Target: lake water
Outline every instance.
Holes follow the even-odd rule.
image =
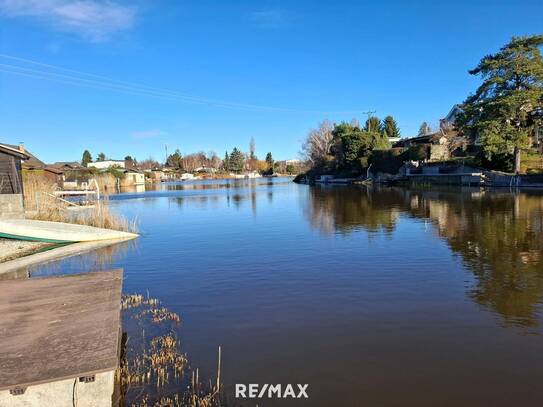
[[[148,292],[182,317],[181,336],[183,347],[202,376],[214,377],[218,345],[223,346],[222,378],[231,397],[234,383],[309,383],[309,401],[259,400],[248,405],[271,406],[526,406],[543,404],[543,304],[543,191],[526,192],[463,190],[413,190],[398,188],[369,189],[365,187],[296,185],[289,179],[241,181],[211,181],[158,185],[154,191],[121,194],[111,197],[111,206],[129,218],[137,217],[141,236],[136,243],[35,268],[33,275],[123,267],[125,273],[124,292]]]

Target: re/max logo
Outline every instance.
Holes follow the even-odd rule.
[[[261,385],[257,384],[235,384],[235,398],[293,398],[309,398],[307,392],[309,384],[296,384],[294,387],[291,383],[284,386],[280,384],[265,384]]]

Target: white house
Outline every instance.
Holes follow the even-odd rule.
[[[102,160],[104,161],[99,161],[91,162],[87,164],[87,167],[91,168],[104,169],[108,169],[114,167],[121,168],[125,168],[125,161],[123,160]]]
[[[285,164],[288,165],[297,165],[301,163],[301,160],[299,159],[287,159],[286,161],[285,159]]]
[[[182,175],[181,173],[180,179],[183,181],[189,180],[193,180],[197,178],[191,173],[183,173]]]

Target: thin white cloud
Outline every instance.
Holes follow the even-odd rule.
[[[158,129],[151,129],[153,130],[140,131],[132,133],[132,137],[135,139],[140,139],[138,140],[145,139],[150,139],[160,137],[166,134],[166,133]]]
[[[32,18],[51,25],[60,30],[77,34],[90,41],[97,42],[106,40],[114,33],[131,28],[135,24],[136,12],[136,7],[123,5],[112,1],[104,0],[0,0],[0,14],[14,18]]]
[[[250,13],[249,19],[254,26],[261,28],[278,28],[285,25],[287,21],[286,15],[281,10],[275,9],[269,9],[265,10],[260,10]]]

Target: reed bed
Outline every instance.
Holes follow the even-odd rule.
[[[215,385],[201,383],[198,369],[194,370],[190,366],[187,355],[181,351],[181,344],[177,333],[181,319],[179,315],[161,304],[159,300],[138,294],[122,296],[121,307],[131,334],[125,336],[120,368],[117,372],[117,379],[121,387],[125,405],[136,407],[214,407],[220,405],[220,367]]]
[[[95,202],[88,207],[73,209],[71,205],[58,198],[54,195],[55,185],[47,181],[42,177],[30,174],[25,176],[24,185],[24,197],[26,217],[30,219],[59,222],[64,222],[122,231],[137,233],[137,223],[134,221],[131,222],[122,216],[111,211],[108,202],[107,196],[103,199]]]

